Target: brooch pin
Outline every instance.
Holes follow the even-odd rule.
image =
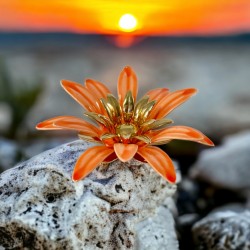
[[[169,156],[157,146],[168,143],[173,139],[194,141],[200,143],[210,146],[214,145],[212,141],[201,132],[193,128],[185,126],[170,126],[173,122],[172,120],[165,118],[170,112],[196,94],[197,90],[193,88],[184,89],[171,92],[166,88],[160,88],[154,89],[148,92],[137,102],[137,92],[138,88],[136,75],[130,66],[126,66],[119,75],[117,90],[118,88],[118,98],[114,97],[105,85],[95,80],[87,79],[84,86],[78,83],[66,80],[61,81],[62,87],[87,111],[83,114],[94,121],[96,126],[80,118],[69,116],[59,116],[43,121],[35,127],[40,130],[58,130],[65,129],[78,131],[80,139],[100,144],[90,148],[80,155],[75,165],[72,176],[73,181],[78,181],[84,178],[103,162],[110,162],[117,159],[125,163],[133,158],[143,162],[147,162],[158,174],[171,183],[175,183],[176,179],[175,169]]]

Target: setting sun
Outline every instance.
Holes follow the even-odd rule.
[[[136,30],[137,25],[138,23],[136,18],[131,14],[125,14],[123,15],[122,15],[119,21],[119,28],[123,31],[127,32],[131,32],[135,30]]]
[[[195,0],[186,1],[178,0],[158,0],[154,1],[138,0],[137,2],[131,1],[124,1],[108,0],[104,1],[96,0],[89,1],[75,0],[70,1],[55,0],[51,1],[47,0],[42,1],[24,0],[10,0],[6,1],[0,1],[0,31],[13,32],[68,32],[88,34],[98,34],[121,35],[151,36],[168,35],[178,36],[197,35],[213,35],[236,34],[240,32],[248,32],[250,29],[250,0],[203,0],[205,1]]]

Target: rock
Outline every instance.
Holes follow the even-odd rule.
[[[6,139],[0,137],[0,172],[6,170],[14,165],[17,161],[21,153],[19,147],[14,141]]]
[[[206,217],[200,221],[195,224],[193,228],[193,232],[194,240],[196,245],[196,249],[201,250],[238,250],[246,250],[250,249],[250,210],[240,213],[233,212],[231,211],[214,213]]]
[[[204,180],[216,186],[233,190],[250,189],[250,167],[249,169],[250,161],[250,131],[245,131],[235,135],[229,136],[225,139],[223,144],[219,146],[209,149],[204,150],[200,155],[197,161],[191,170],[191,177]]]
[[[166,198],[172,196],[176,189],[175,185],[168,184],[146,164],[133,160],[127,163],[116,161],[108,165],[102,165],[82,181],[72,182],[71,177],[73,167],[77,158],[91,144],[80,141],[75,141],[47,151],[1,174],[0,179],[0,247],[7,249],[23,249],[32,247],[32,249],[105,249],[109,250],[116,249],[133,249],[137,246],[141,249],[150,249],[145,237],[157,238],[152,243],[155,249],[162,249],[163,244],[166,250],[174,250],[178,248],[173,219],[170,212],[160,205],[165,203]],[[153,234],[144,231],[143,225],[151,230]]]
[[[157,249],[158,250],[164,250],[168,249],[170,250],[174,249],[178,249],[178,243],[176,239],[176,233],[174,229],[174,222],[173,217],[169,210],[162,206],[157,209],[156,215],[153,216],[137,224],[136,227],[138,242],[136,249],[151,250]]]

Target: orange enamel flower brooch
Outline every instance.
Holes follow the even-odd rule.
[[[118,81],[118,100],[113,96],[105,85],[97,81],[89,79],[85,80],[85,86],[68,80],[62,80],[60,85],[87,111],[83,114],[97,123],[94,125],[79,118],[70,116],[60,116],[49,119],[38,124],[36,128],[40,130],[68,129],[78,131],[80,139],[98,143],[101,145],[94,146],[86,150],[78,159],[75,165],[72,178],[75,182],[85,177],[99,165],[103,162],[110,162],[118,158],[121,162],[126,162],[134,158],[140,161],[146,162],[158,173],[165,179],[171,183],[175,183],[176,177],[175,169],[169,156],[162,150],[155,145],[165,144],[174,139],[195,141],[210,146],[214,146],[213,142],[201,132],[190,127],[184,126],[169,126],[173,121],[165,118],[171,111],[194,95],[197,91],[193,88],[184,89],[172,92],[165,88],[158,88],[150,91],[138,101],[136,100],[137,96],[137,78],[131,67],[127,66],[121,71]]]

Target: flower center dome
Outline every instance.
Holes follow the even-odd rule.
[[[120,137],[124,139],[129,139],[133,136],[136,135],[137,131],[138,131],[137,127],[133,124],[121,124],[116,127],[116,134]]]

